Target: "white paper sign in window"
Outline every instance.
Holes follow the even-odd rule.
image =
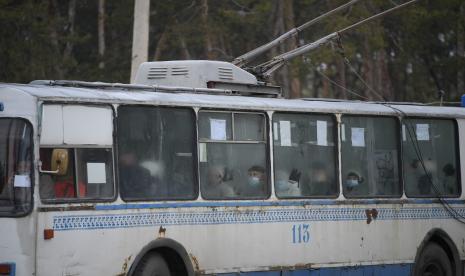
[[[429,125],[427,124],[416,124],[416,132],[417,140],[420,141],[428,141],[430,140],[429,131]]]
[[[31,187],[31,183],[29,175],[15,175],[14,178],[14,187],[22,187],[27,188]]]
[[[105,163],[87,163],[87,183],[92,184],[105,184],[106,182],[106,168]]]
[[[65,144],[81,144],[104,145],[112,145],[113,141],[113,114],[111,108],[107,107],[82,106],[76,105],[63,105],[63,136]]]
[[[327,146],[328,145],[327,138],[327,123],[328,122],[324,121],[317,120],[317,145],[323,146]]]
[[[199,143],[199,161],[202,162],[207,162],[207,150],[206,143]]]
[[[211,139],[214,140],[226,140],[226,120],[220,119],[210,119],[210,127]]]
[[[351,128],[351,136],[352,146],[355,147],[365,147],[365,129],[363,128]]]
[[[280,121],[280,130],[281,146],[290,146],[292,145],[291,138],[291,126],[290,121]]]

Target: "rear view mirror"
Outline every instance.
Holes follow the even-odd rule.
[[[69,162],[68,154],[68,150],[66,149],[53,149],[52,153],[51,164],[51,170],[56,172],[57,175],[66,175],[68,167],[68,160]]]

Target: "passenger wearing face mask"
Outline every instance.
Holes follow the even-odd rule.
[[[300,172],[299,172],[296,169],[292,170],[290,175],[288,178],[288,173],[282,170],[276,172],[276,181],[275,185],[276,193],[278,197],[296,197],[301,195],[300,187],[299,186]]]
[[[256,197],[264,195],[265,191],[264,191],[266,183],[266,173],[264,168],[256,165],[251,167],[248,170],[248,178],[246,187],[243,193],[244,195],[245,196]]]
[[[361,183],[365,182],[364,181],[363,177],[362,177],[357,173],[352,171],[348,173],[345,181],[345,185],[346,191],[351,192],[355,189],[357,189]]]
[[[208,168],[207,176],[207,180],[204,191],[202,189],[202,195],[206,198],[210,199],[214,199],[229,198],[237,196],[231,186],[224,181],[227,179],[226,174],[227,171],[225,167],[221,165],[215,165]]]

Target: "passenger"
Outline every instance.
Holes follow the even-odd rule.
[[[220,165],[216,165],[208,168],[207,177],[207,183],[204,190],[202,190],[204,197],[209,198],[230,198],[235,196],[235,193],[233,189],[229,184],[225,182],[225,174],[226,170],[224,166]]]
[[[30,177],[31,171],[31,166],[30,161],[26,160],[18,162],[15,173],[12,180],[13,184],[15,208],[18,210],[25,211],[28,206],[24,204],[27,203],[29,196],[30,198],[31,185],[31,181]]]
[[[327,170],[323,163],[316,162],[312,164],[312,165],[308,173],[307,177],[309,181],[308,182],[311,194],[316,196],[321,195],[328,195],[336,193],[335,187],[332,182],[329,178]]]
[[[345,182],[345,186],[348,192],[350,192],[358,188],[360,184],[364,182],[364,179],[357,173],[353,171],[352,171],[348,173]]]
[[[299,184],[300,173],[298,173],[298,171],[294,169],[291,173],[291,177],[288,177],[288,173],[282,170],[276,172],[276,184],[275,186],[277,195],[283,197],[296,197],[301,195]],[[293,180],[289,178],[293,178],[295,180]]]
[[[134,152],[126,151],[120,155],[119,160],[120,165],[119,170],[119,178],[122,196],[126,198],[148,198],[154,193],[153,189],[154,179],[151,175],[149,170],[139,165],[138,161]]]
[[[241,193],[245,196],[261,196],[265,194],[265,193],[264,189],[267,182],[265,169],[263,167],[256,165],[254,165],[248,169],[248,177],[247,184],[243,192]]]

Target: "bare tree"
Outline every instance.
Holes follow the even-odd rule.
[[[201,8],[202,12],[201,13],[201,17],[203,28],[204,34],[205,52],[207,59],[211,60],[215,59],[215,55],[213,51],[212,39],[212,35],[208,24],[208,11],[209,7],[208,4],[208,0],[202,0],[201,3]]]
[[[100,62],[99,63],[99,68],[102,69],[105,67],[104,57],[105,53],[105,0],[99,0],[98,3],[98,50]]]

